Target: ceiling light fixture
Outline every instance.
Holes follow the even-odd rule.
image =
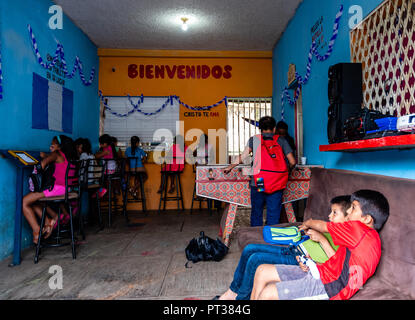
[[[181,27],[183,31],[187,31],[188,30],[188,26],[186,22],[188,21],[188,18],[183,17],[180,19],[184,22],[183,23]]]

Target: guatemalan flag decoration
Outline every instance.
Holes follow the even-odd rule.
[[[43,129],[68,133],[72,134],[73,116],[73,92],[70,90],[54,82],[33,73],[32,115],[32,129]]]

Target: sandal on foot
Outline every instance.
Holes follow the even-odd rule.
[[[44,239],[45,239],[49,238],[52,233],[54,229],[55,223],[57,226],[57,223],[58,219],[54,220],[52,219],[49,224],[45,224],[45,234]]]
[[[39,239],[39,233],[37,232],[33,232],[33,240],[32,240],[35,246],[37,246]]]

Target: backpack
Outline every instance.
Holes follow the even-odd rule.
[[[261,143],[259,147],[260,153],[257,150],[255,157],[253,171],[254,169],[254,178],[255,186],[257,187],[259,192],[264,192],[268,194],[274,193],[274,192],[285,189],[288,181],[288,168],[286,162],[284,153],[282,148],[278,142],[279,135],[274,135],[273,138],[266,138],[261,135],[257,135],[257,138],[260,139]]]
[[[302,239],[302,235],[298,228],[294,226],[290,227],[278,227],[264,226],[263,233],[264,241],[271,244],[288,245],[297,245]]]
[[[48,164],[44,170],[39,162],[38,164],[34,166],[34,169],[32,173],[29,178],[29,187],[30,191],[35,192],[42,192],[46,190],[50,191],[54,188],[55,180],[54,174],[55,168],[55,164]]]
[[[229,248],[218,238],[214,240],[206,236],[202,230],[199,238],[193,238],[189,243],[185,250],[186,256],[188,261],[185,266],[188,268],[187,264],[191,261],[194,263],[201,261],[221,261],[228,252]]]

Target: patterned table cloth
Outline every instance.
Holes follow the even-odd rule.
[[[249,174],[250,170],[250,166],[242,165],[238,166],[230,173],[225,175],[223,171],[228,165],[206,165],[206,166],[196,166],[196,194],[201,197],[222,201],[227,203],[222,219],[219,233],[226,245],[229,245],[230,236],[232,232],[238,206],[250,207],[250,188],[249,186],[250,178]],[[311,175],[311,166],[298,166],[290,174],[288,183],[283,195],[283,202],[287,216],[289,222],[296,222],[295,214],[293,209],[292,202],[303,199],[308,198]]]

